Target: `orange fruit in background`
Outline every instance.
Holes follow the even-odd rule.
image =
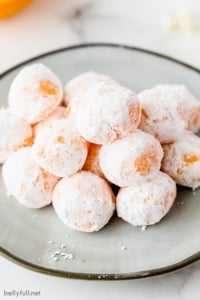
[[[28,5],[33,0],[0,0],[0,18],[4,18],[12,15],[16,13],[17,13]]]

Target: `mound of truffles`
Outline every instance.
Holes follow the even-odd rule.
[[[150,89],[142,91],[137,95],[134,91],[122,86],[115,80],[109,76],[91,71],[81,74],[67,82],[63,89],[61,81],[55,73],[47,67],[41,64],[28,65],[20,71],[11,84],[8,96],[8,108],[0,108],[0,161],[3,165],[2,170],[3,179],[8,195],[14,196],[20,203],[28,207],[37,209],[52,204],[56,214],[63,223],[75,230],[83,232],[92,232],[100,230],[109,222],[115,210],[120,218],[134,226],[146,226],[158,223],[169,211],[173,205],[176,197],[176,183],[193,189],[200,186],[200,139],[195,133],[200,129],[200,103],[184,85],[158,85]],[[113,186],[118,186],[118,193],[113,193]]]

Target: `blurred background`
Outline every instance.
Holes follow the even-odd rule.
[[[166,1],[158,0],[58,0],[0,0],[0,72],[21,61],[44,52],[69,45],[90,42],[119,42],[153,50],[170,55],[200,67],[200,57],[199,53],[200,45],[200,31],[199,27],[200,19],[200,2],[197,0],[170,0]],[[19,10],[26,6],[23,10]]]

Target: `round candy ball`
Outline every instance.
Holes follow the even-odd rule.
[[[140,105],[137,97],[135,93],[123,87],[106,82],[103,82],[96,85],[87,92],[82,95],[82,99],[78,106],[76,117],[76,125],[78,130],[83,137],[91,143],[100,144],[105,144],[107,143],[123,137],[136,130],[140,120]]]
[[[45,119],[49,114],[51,114],[61,101],[63,96],[63,92],[62,85],[59,78],[48,68],[42,64],[36,64],[25,67],[21,70],[15,78],[12,83],[9,91],[8,100],[9,106],[13,113],[19,116],[24,118],[28,123],[33,124]]]
[[[138,95],[141,104],[142,110],[140,126],[139,127],[143,130],[153,135],[162,143],[166,143],[171,142],[177,140],[187,127],[188,123],[187,118],[182,117],[185,112],[185,108],[182,107],[185,105],[185,99],[179,95],[181,89],[176,86],[170,85],[158,85],[151,89],[145,90]],[[179,92],[176,90],[179,89]]]
[[[200,186],[200,138],[190,132],[185,132],[176,142],[164,145],[163,144],[164,156],[162,163],[162,170],[168,174],[179,184],[185,186],[190,187],[194,189]]]
[[[11,155],[20,148],[26,146],[31,145],[32,143],[32,129],[30,125],[23,119],[13,114],[7,109],[2,108],[1,110],[0,108],[0,163],[4,163],[10,156]]]
[[[117,140],[112,143],[102,146],[99,157],[100,157],[100,166],[106,178],[111,182],[118,186],[123,187],[129,186],[137,182],[144,180],[146,177],[154,175],[160,168],[163,155],[162,148],[158,140],[157,140],[152,136],[144,132],[138,130],[130,136]]]
[[[141,226],[152,225],[159,222],[168,212],[172,206],[176,197],[176,185],[174,181],[166,174],[159,171],[156,175],[149,180],[147,180],[140,184],[135,183],[131,186],[120,189],[116,199],[117,215],[134,226]]]
[[[109,221],[112,216],[115,209],[115,199],[111,189],[107,182],[103,179],[96,175],[90,172],[85,171],[81,171],[72,176],[61,179],[54,189],[53,198],[53,205],[58,216],[65,224],[73,229],[84,232],[92,232],[97,231],[104,227]]]
[[[88,149],[88,144],[79,134],[70,119],[53,120],[50,125],[40,130],[40,131],[36,137],[33,146],[33,151],[34,157],[36,161],[42,168],[56,176],[61,177],[69,176],[75,173],[80,170],[83,166],[87,157]]]
[[[40,168],[34,160],[32,156],[32,147],[25,147],[20,149],[16,152],[7,160],[3,166],[2,171],[3,180],[7,190],[8,195],[12,195],[22,204],[28,207],[33,208],[41,208],[50,204],[52,199],[52,193],[55,186],[58,180],[58,178],[45,171],[44,169]]]
[[[166,93],[167,97],[166,97],[168,101],[175,101],[177,104],[177,108],[178,112],[183,120],[185,121],[186,125],[186,129],[190,130],[191,131],[196,132],[199,130],[200,126],[200,101],[183,85],[159,85],[160,89],[162,89],[162,91]]]

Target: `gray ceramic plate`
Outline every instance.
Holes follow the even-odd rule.
[[[108,225],[98,233],[86,234],[75,232],[64,226],[59,220],[51,207],[39,210],[28,209],[18,204],[15,199],[7,197],[1,179],[0,184],[0,252],[9,259],[31,269],[49,274],[67,277],[93,279],[116,279],[137,278],[156,275],[180,268],[200,258],[200,189],[194,194],[191,190],[182,188],[179,190],[177,200],[172,210],[160,223],[143,231],[139,228],[135,228],[114,216]],[[85,45],[63,49],[46,54],[26,62],[2,74],[0,80],[0,104],[5,106],[9,86],[16,73],[27,64],[41,62],[52,68],[60,77],[64,83],[75,76],[90,69],[113,76],[123,84],[137,92],[159,83],[181,83],[187,85],[200,99],[200,79],[199,70],[161,55],[139,49],[117,45],[94,44],[96,45]],[[50,257],[57,251],[73,254],[74,258],[71,260],[59,255],[59,260],[55,261]],[[66,244],[66,248],[60,247]]]

